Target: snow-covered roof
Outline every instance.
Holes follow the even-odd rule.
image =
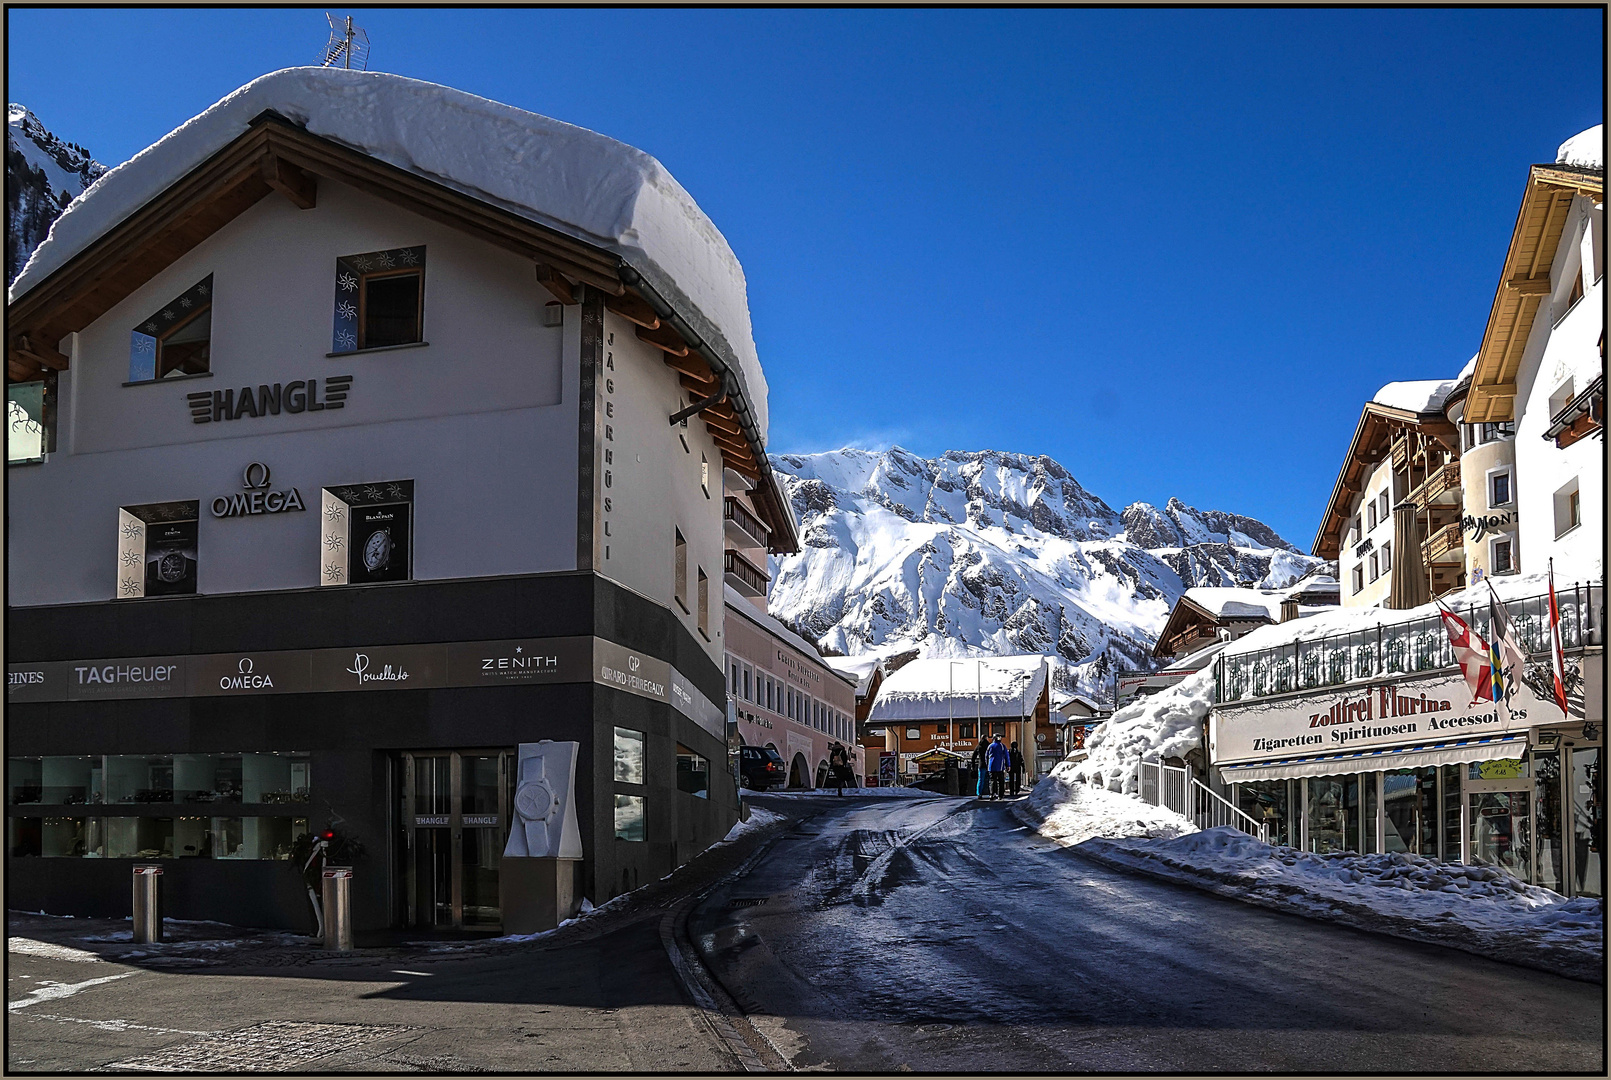
[[[1231,587],[1194,587],[1186,590],[1183,597],[1207,611],[1219,621],[1268,618],[1277,621],[1280,616],[1280,604],[1287,594],[1287,590],[1267,590]]]
[[[427,179],[615,253],[639,273],[733,370],[762,440],[767,434],[767,387],[754,344],[744,273],[727,240],[675,179],[651,155],[598,133],[443,86],[384,73],[325,68],[288,68],[261,77],[232,93],[102,177],[63,212],[10,288],[9,299],[16,301],[85,248],[249,129],[249,122],[269,109],[317,134]]]
[[[1194,672],[1205,666],[1227,646],[1225,641],[1217,639],[1204,647],[1176,659],[1161,669],[1160,672],[1175,672],[1179,671]]]
[[[1047,684],[1046,658],[1038,655],[952,659],[937,658],[912,660],[885,679],[867,720],[870,725],[941,719],[953,715],[961,721],[971,716],[1014,717],[1030,715]]]
[[[1391,382],[1385,385],[1373,396],[1372,401],[1377,404],[1418,414],[1434,413],[1440,411],[1449,394],[1455,387],[1457,380],[1446,379]]]
[[[857,698],[865,696],[874,673],[877,669],[882,658],[876,655],[846,656],[823,656],[823,662],[841,674],[855,681]]]
[[[1602,124],[1590,128],[1572,137],[1559,146],[1555,163],[1559,164],[1599,169],[1604,169],[1604,136]]]

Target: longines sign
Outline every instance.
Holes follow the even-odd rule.
[[[111,699],[198,697],[247,697],[284,694],[530,685],[541,683],[596,683],[669,704],[719,738],[723,735],[723,714],[669,663],[596,637],[582,637],[397,645],[314,650],[251,652],[83,661],[57,661],[8,665],[7,700],[10,704]]]

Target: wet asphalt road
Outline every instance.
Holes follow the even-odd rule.
[[[688,930],[722,984],[792,1065],[854,1071],[1094,1071],[1604,1072],[1604,988],[1451,951],[1282,914],[1105,868],[1028,831],[1004,806],[963,799],[822,799],[808,800],[823,809],[783,837],[747,874],[715,891],[693,914]],[[810,813],[800,798],[755,796],[754,804]]]

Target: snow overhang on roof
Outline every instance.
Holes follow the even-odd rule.
[[[485,220],[481,236],[496,241],[506,232],[553,240],[551,259],[562,292],[568,276],[604,292],[606,304],[646,329],[640,335],[666,349],[668,363],[727,390],[734,455],[759,477],[770,472],[765,461],[769,393],[753,338],[744,273],[727,240],[676,180],[650,155],[598,133],[435,84],[383,73],[323,68],[290,68],[263,76],[235,91],[105,175],[62,213],[9,290],[8,378],[37,378],[41,369],[67,367],[56,342],[105,311],[112,284],[127,294],[163,267],[152,252],[161,238],[168,263],[274,188],[294,199],[313,199],[313,179],[323,174],[350,181],[340,154],[359,155],[407,174],[408,197],[377,189],[381,197],[426,209],[435,200],[471,200]],[[768,492],[772,515],[785,505],[779,492]],[[782,547],[798,546],[784,521]],[[115,280],[99,273],[121,258]],[[241,147],[255,134],[265,147]],[[473,218],[460,207],[455,225]]]
[[[913,660],[885,678],[866,722],[872,727],[911,721],[940,720],[953,716],[960,721],[972,716],[993,717],[1017,717],[1031,715],[1047,688],[1046,658],[1038,655],[1025,656],[949,659],[939,658]]]

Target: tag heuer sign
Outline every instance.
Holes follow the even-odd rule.
[[[242,479],[243,491],[227,497],[221,496],[213,500],[211,508],[215,517],[223,518],[306,510],[297,488],[279,491],[270,490],[270,468],[261,462],[253,462],[245,468]]]

